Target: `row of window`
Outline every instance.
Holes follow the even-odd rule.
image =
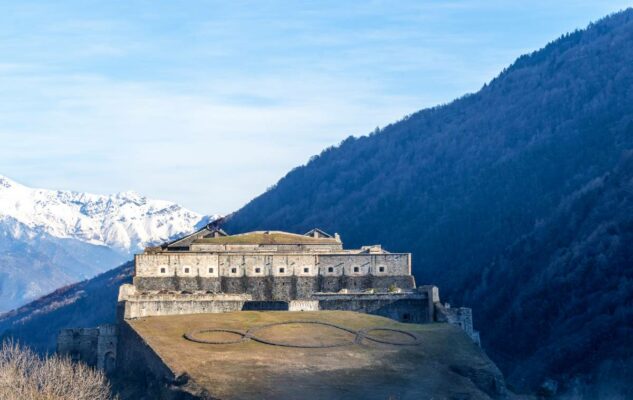
[[[160,271],[161,275],[166,273],[166,268],[161,266]],[[185,275],[190,273],[190,268],[185,266],[184,271]],[[285,268],[280,266],[279,271],[280,275],[285,273]],[[311,268],[306,267],[302,269],[304,273],[309,273]],[[360,272],[360,267],[353,267],[353,272],[357,273]],[[211,267],[207,269],[209,274],[213,274],[215,269]],[[332,267],[328,267],[328,273],[334,273],[334,268]],[[237,268],[233,267],[235,268],[231,268],[231,273],[237,273]],[[379,272],[384,272],[386,267],[379,267]],[[255,273],[261,273],[261,268],[255,268]]]

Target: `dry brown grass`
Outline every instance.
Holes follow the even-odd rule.
[[[91,368],[82,363],[75,363],[68,359],[57,356],[40,357],[28,348],[10,341],[5,341],[0,348],[0,399],[5,400],[105,400],[115,399],[111,396],[110,386],[102,372]]]
[[[181,315],[142,318],[128,321],[130,325],[171,369],[177,375],[186,372],[192,380],[218,398],[247,400],[278,399],[326,400],[341,398],[377,399],[384,400],[390,397],[400,400],[438,398],[452,398],[487,399],[488,395],[480,391],[469,378],[455,373],[455,367],[470,368],[483,376],[498,375],[498,370],[459,328],[446,324],[404,324],[378,316],[342,311],[293,312],[287,311],[241,311],[232,313]],[[183,337],[185,332],[214,328],[242,330],[271,324],[298,320],[316,320],[343,326],[355,330],[373,327],[400,329],[420,335],[422,342],[415,346],[389,346],[363,339],[362,345],[355,344],[334,348],[293,348],[268,345],[251,340],[233,344],[221,344],[215,345],[191,342]],[[337,329],[311,324],[272,325],[255,333],[262,338],[274,341],[314,345],[354,340],[354,335]],[[399,341],[408,341],[405,335],[384,331],[371,331],[372,336]],[[238,340],[238,335],[216,333],[201,334],[201,337],[213,340]]]

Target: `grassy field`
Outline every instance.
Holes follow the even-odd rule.
[[[445,324],[402,324],[386,318],[351,312],[326,311],[310,312],[244,312],[153,317],[129,321],[130,324],[177,374],[187,372],[197,384],[208,390],[215,398],[226,399],[436,399],[452,398],[479,399],[490,398],[487,394],[502,379],[498,370],[478,347],[458,328]],[[218,345],[197,343],[186,340],[182,335],[193,330],[216,328],[246,330],[257,326],[292,320],[317,320],[341,325],[354,330],[372,327],[396,328],[416,333],[421,339],[421,343],[413,346],[391,346],[365,340],[360,344],[351,344],[344,347],[311,349],[273,346],[250,340],[239,343]],[[292,324],[270,327],[259,331],[258,335],[267,339],[311,345],[354,340],[354,334],[321,325]],[[199,336],[214,340],[231,340],[239,337],[228,333],[207,333]],[[375,336],[403,341],[404,335],[376,331]]]

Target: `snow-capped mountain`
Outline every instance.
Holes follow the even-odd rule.
[[[159,243],[192,231],[196,227],[216,218],[218,216],[204,216],[188,210],[177,204],[167,201],[150,199],[131,191],[110,195],[101,195],[68,191],[37,189],[27,187],[0,175],[0,217],[10,217],[36,232],[42,232],[58,238],[71,238],[90,244],[107,246],[123,253],[135,252],[150,244]]]
[[[218,216],[203,216],[169,201],[152,200],[133,192],[125,192],[112,195],[100,195],[84,193],[29,188],[0,175],[0,313],[10,310],[62,286],[95,276],[119,265],[147,245],[158,244],[188,233],[217,218]]]

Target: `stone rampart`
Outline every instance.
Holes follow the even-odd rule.
[[[125,382],[131,390],[136,391],[142,398],[151,399],[188,400],[209,398],[205,396],[194,396],[187,389],[195,384],[189,381],[187,374],[177,375],[150,345],[126,322],[122,320],[120,327],[117,366],[117,373],[115,373],[115,379],[120,382]]]
[[[139,292],[134,285],[123,285],[120,290],[119,303],[119,319],[129,319],[153,316],[185,314],[214,313],[247,310],[276,310],[303,311],[332,310],[353,311],[379,315],[403,322],[425,323],[433,321],[433,314],[429,307],[430,298],[425,291],[404,291],[397,293],[382,292],[311,293],[309,298],[280,300],[260,300],[248,294],[213,294],[202,292]]]
[[[474,342],[480,345],[480,341],[479,332],[475,331],[473,326],[472,309],[464,307],[452,308],[447,304],[443,305],[439,302],[435,302],[435,320],[439,322],[445,322],[460,326],[471,338]]]
[[[317,276],[332,277],[347,276],[351,277],[372,276],[376,277],[399,276],[406,276],[411,274],[409,253],[339,253],[335,254],[277,253],[216,253],[180,252],[139,253],[135,258],[135,273],[137,277],[149,277],[210,278],[227,277],[231,278],[272,276],[277,277],[313,277]]]
[[[428,305],[429,299],[425,293],[411,292],[404,292],[400,293],[358,293],[348,294],[316,293],[311,298],[318,301],[320,310],[329,310],[352,311],[378,315],[390,318],[401,322],[420,323],[428,323],[433,321],[433,315],[428,313],[429,309]]]
[[[244,294],[215,294],[182,292],[178,293],[138,293],[132,285],[122,285],[119,295],[119,307],[118,312],[119,320],[151,316],[208,313],[216,313],[236,311],[242,311],[245,302],[252,300],[251,296]]]
[[[338,292],[344,289],[352,291],[364,291],[372,289],[385,290],[391,287],[395,287],[406,290],[411,290],[415,288],[415,282],[413,276],[409,275],[397,276],[378,276],[368,275],[354,276],[341,275],[337,276],[270,276],[252,277],[248,276],[234,277],[182,277],[178,276],[162,277],[154,277],[136,276],[133,281],[138,291],[187,291],[191,292],[202,291],[213,293],[238,294],[248,294],[254,300],[288,301],[302,299],[309,299],[313,293],[322,292]]]
[[[62,329],[57,336],[57,353],[63,355],[67,356],[76,361],[81,361],[89,365],[103,370],[107,373],[111,373],[115,367],[115,362],[117,355],[117,329],[116,325],[107,324],[92,328],[72,328]]]
[[[58,354],[67,356],[76,361],[80,360],[91,366],[96,366],[97,362],[97,345],[99,332],[98,328],[69,328],[60,330],[57,339],[57,346],[56,350]]]

